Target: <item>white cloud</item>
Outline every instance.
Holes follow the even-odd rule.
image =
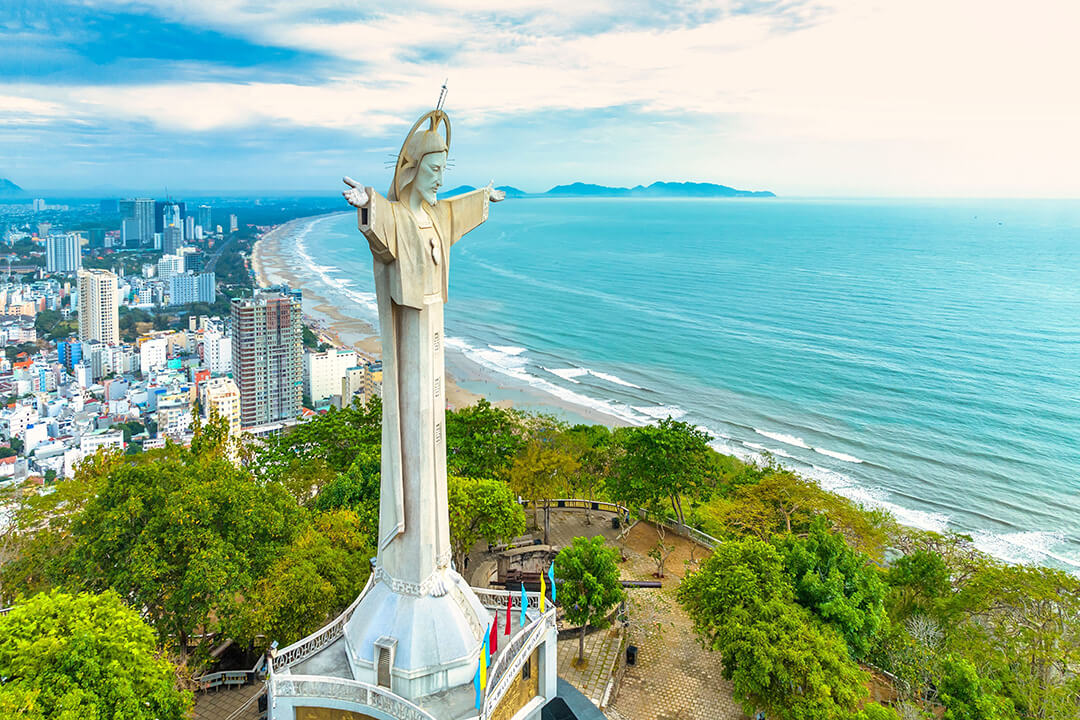
[[[1069,177],[1080,160],[1080,104],[1074,76],[1080,53],[1072,35],[1080,17],[1076,3],[1056,0],[1026,6],[970,0],[847,1],[831,3],[815,22],[791,31],[775,15],[722,12],[704,23],[665,25],[636,6],[613,2],[521,3],[499,16],[478,0],[414,3],[361,20],[349,4],[194,0],[184,6],[187,18],[264,43],[327,54],[339,60],[336,75],[315,84],[213,82],[135,86],[0,88],[23,101],[22,116],[44,118],[63,106],[75,116],[139,118],[166,128],[196,131],[278,124],[351,130],[368,138],[396,129],[434,100],[443,77],[450,78],[449,107],[459,122],[496,122],[501,117],[628,106],[697,123],[700,153],[744,157],[740,144],[777,157],[773,177],[796,191],[814,192],[812,166],[840,162],[848,176],[877,175],[883,192],[904,192],[930,184],[951,192],[1017,191],[1020,177],[1035,194],[1063,183],[1080,195],[1080,182]],[[685,141],[658,131],[652,141],[686,152]]]

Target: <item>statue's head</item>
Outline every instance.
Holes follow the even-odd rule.
[[[397,162],[394,179],[387,198],[405,201],[412,192],[418,192],[424,201],[434,205],[437,200],[436,193],[442,182],[447,158],[450,133],[449,121],[444,111],[436,110],[426,114],[418,120],[404,143]],[[446,126],[446,139],[437,131],[440,123]],[[417,128],[426,120],[430,120],[429,126],[421,130]]]

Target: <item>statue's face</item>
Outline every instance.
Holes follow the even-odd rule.
[[[436,204],[436,192],[443,182],[443,175],[447,158],[447,152],[438,152],[425,155],[420,162],[413,186],[415,190],[419,192],[424,201],[431,205]]]

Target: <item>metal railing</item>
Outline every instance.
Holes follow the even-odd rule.
[[[433,716],[418,706],[386,689],[358,681],[324,676],[286,675],[276,675],[269,681],[270,698],[302,698],[339,700],[364,707],[374,708],[398,720],[436,720]],[[271,719],[276,718],[271,708]]]
[[[483,701],[481,717],[485,720],[492,715],[532,653],[544,640],[547,632],[556,626],[555,610],[553,607],[512,639],[506,649],[496,657],[488,674],[488,688]]]
[[[372,586],[374,574],[372,574],[364,588],[351,605],[338,616],[335,620],[308,636],[278,651],[274,657],[274,663],[279,667],[289,667],[309,657],[335,641],[343,635],[345,626],[360,603]]]
[[[0,615],[2,615],[6,614],[10,612],[14,609],[14,606],[8,606],[10,607],[0,608]]]
[[[562,509],[573,508],[588,509],[596,511],[615,513],[625,517],[629,516],[630,512],[628,508],[613,502],[575,498],[561,498],[557,499],[547,500],[549,509]],[[524,504],[529,507],[533,507],[533,502],[529,501]],[[543,499],[536,503],[542,508]]]
[[[509,597],[511,609],[521,609],[521,591],[512,591],[489,588],[474,588],[470,588],[487,610],[505,610],[507,606],[507,598]],[[526,592],[527,605],[526,610],[534,609],[539,610],[539,602],[540,594],[536,592]]]

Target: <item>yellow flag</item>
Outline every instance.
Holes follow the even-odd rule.
[[[480,663],[480,688],[486,688],[487,672],[487,663],[486,648],[482,646],[481,648],[479,661]]]
[[[544,574],[542,571],[540,574],[540,586],[539,609],[541,613],[545,613],[545,604],[546,586],[544,578]]]

